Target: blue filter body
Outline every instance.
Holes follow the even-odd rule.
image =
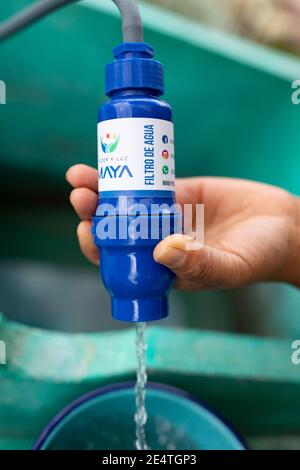
[[[112,316],[116,319],[129,322],[158,320],[168,315],[167,296],[175,276],[170,270],[154,261],[153,251],[157,243],[168,235],[181,231],[182,222],[180,212],[175,204],[174,138],[171,106],[159,98],[163,93],[163,66],[153,58],[153,48],[145,43],[124,43],[114,49],[115,61],[106,66],[106,90],[109,100],[99,108],[97,145],[98,151],[99,195],[98,207],[93,219],[92,233],[100,255],[100,267],[102,279],[112,299]]]

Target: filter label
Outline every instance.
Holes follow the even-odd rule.
[[[99,185],[99,192],[110,191],[143,190],[174,190],[175,180],[174,139],[174,128],[173,123],[161,119],[131,118],[123,118],[109,120],[98,123],[98,135],[97,139],[98,153]]]

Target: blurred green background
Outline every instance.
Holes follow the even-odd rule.
[[[104,65],[111,60],[111,49],[121,41],[120,19],[114,6],[105,0],[90,0],[63,9],[0,45],[0,78],[7,83],[7,104],[0,106],[0,172],[1,257],[0,308],[7,317],[32,324],[57,329],[81,331],[100,330],[120,326],[109,320],[109,298],[100,284],[97,271],[84,260],[77,245],[76,234],[77,219],[68,202],[70,189],[64,179],[65,172],[70,165],[80,162],[96,166],[96,115],[98,105],[104,101]],[[300,76],[300,63],[296,58],[235,37],[161,8],[142,4],[146,40],[155,46],[156,57],[165,64],[166,98],[174,108],[176,139],[176,170],[178,176],[197,175],[216,175],[249,178],[269,182],[299,193],[299,108],[291,104],[291,81]],[[253,287],[232,292],[172,294],[170,322],[197,327],[283,336],[300,334],[300,324],[297,320],[300,298],[299,292],[290,287],[269,285]],[[31,2],[24,0],[0,1],[1,18],[5,18]],[[204,8],[205,2],[198,5]]]
[[[96,270],[81,256],[76,237],[77,218],[69,203],[69,188],[64,177],[69,166],[80,162],[96,166],[96,118],[98,105],[104,101],[104,65],[112,59],[112,48],[121,41],[121,24],[116,8],[107,0],[85,0],[53,14],[0,46],[0,77],[7,85],[7,103],[0,106],[0,310],[9,321],[0,317],[0,337],[7,341],[9,363],[1,369],[0,426],[0,448],[28,448],[41,429],[58,410],[79,394],[103,384],[134,377],[135,364],[132,331],[102,332],[128,326],[111,320],[109,299]],[[140,2],[145,28],[145,39],[155,47],[157,58],[165,65],[166,97],[174,109],[176,141],[176,171],[178,176],[213,175],[249,178],[281,186],[299,195],[300,146],[299,133],[300,107],[291,103],[292,81],[300,78],[298,27],[298,0],[185,0]],[[290,364],[291,340],[300,336],[300,292],[293,287],[269,283],[231,291],[189,293],[171,292],[170,317],[158,325],[183,327],[175,330],[155,328],[149,331],[149,368],[152,379],[177,385],[205,399],[247,435],[251,435],[254,448],[299,448],[299,370]],[[0,21],[29,4],[30,0],[0,0]],[[68,335],[59,332],[95,332],[99,334]],[[263,338],[247,337],[249,333]]]

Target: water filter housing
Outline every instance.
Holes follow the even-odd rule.
[[[162,64],[153,59],[153,48],[148,44],[142,43],[124,43],[114,49],[115,61],[106,66],[106,93],[110,99],[98,109],[98,136],[97,140],[99,179],[99,200],[97,212],[93,218],[92,232],[100,254],[100,263],[102,279],[112,298],[112,314],[115,319],[132,322],[157,320],[166,317],[168,313],[167,296],[175,276],[168,268],[155,262],[153,258],[153,250],[157,243],[167,235],[181,230],[181,217],[175,205],[175,192],[174,141],[171,105],[159,98],[164,92],[163,68]]]

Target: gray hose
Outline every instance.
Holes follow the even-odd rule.
[[[41,0],[34,5],[29,6],[16,14],[12,17],[5,21],[0,25],[0,40],[5,39],[21,30],[28,26],[42,17],[63,6],[76,0]]]
[[[0,24],[0,41],[9,37],[28,26],[42,17],[63,6],[78,0],[41,0],[34,5],[26,8],[12,17]],[[116,5],[120,12],[122,20],[123,40],[125,42],[143,42],[143,30],[141,18],[138,7],[135,0],[112,0]]]
[[[143,29],[142,22],[138,6],[137,5],[136,0],[113,0],[119,10],[122,20],[123,42],[143,42]]]

